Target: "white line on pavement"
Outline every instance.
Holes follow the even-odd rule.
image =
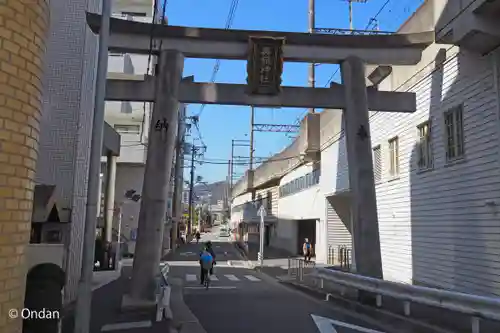
[[[250,275],[245,275],[245,278],[249,279],[248,280],[257,282],[261,281],[260,279],[254,276]]]
[[[102,332],[109,331],[121,330],[139,328],[147,328],[152,326],[152,322],[150,321],[142,321],[138,322],[125,322],[121,323],[109,324],[102,326],[101,330]]]
[[[211,275],[210,278],[211,281],[219,281],[218,277],[215,275]]]
[[[209,286],[209,289],[224,289],[226,290],[235,289],[238,287],[234,286]],[[205,287],[203,286],[187,286],[183,288],[186,289],[192,289],[196,290],[201,289],[205,289]]]
[[[239,279],[234,275],[225,275],[225,277],[231,281],[239,281]]]
[[[197,281],[198,277],[197,279],[197,275],[193,274],[186,274],[186,280],[189,281]]]

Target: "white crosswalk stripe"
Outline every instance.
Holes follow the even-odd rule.
[[[238,279],[235,275],[225,275],[225,277],[231,281],[239,281],[239,277]]]
[[[210,277],[211,281],[225,281],[223,280],[235,282],[249,281],[254,282],[261,282],[261,279],[257,278],[256,276],[250,275],[244,275],[239,277],[235,275],[231,274],[224,274],[226,275],[221,275],[219,276],[215,275],[211,275]],[[188,282],[196,282],[199,280],[198,275],[194,274],[186,274],[184,279]]]
[[[190,281],[191,282],[196,281],[198,280],[197,275],[193,274],[186,274],[186,281]]]
[[[249,279],[248,280],[257,282],[261,281],[260,279],[254,276],[250,275],[245,275],[245,278]]]

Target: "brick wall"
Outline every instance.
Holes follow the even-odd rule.
[[[24,255],[30,234],[32,202],[39,133],[39,123],[41,107],[41,90],[42,62],[49,16],[48,0],[5,0],[0,2],[0,333],[10,333],[21,332],[21,320],[9,319],[8,312],[11,308],[22,309],[24,301],[25,274]]]

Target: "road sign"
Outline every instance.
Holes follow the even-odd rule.
[[[311,314],[311,316],[318,329],[320,333],[337,333],[339,332],[335,329],[340,327],[347,328],[355,332],[366,333],[386,333],[384,332],[375,330],[347,323],[316,315]]]
[[[262,204],[259,208],[258,213],[260,217],[265,217],[266,215],[266,211],[263,205]]]

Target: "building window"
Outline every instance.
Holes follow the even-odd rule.
[[[389,156],[390,160],[389,167],[389,175],[392,177],[399,175],[399,141],[397,137],[393,138],[388,141],[389,145]]]
[[[140,134],[140,125],[114,125],[114,129],[119,133],[134,134]]]
[[[464,146],[463,123],[463,106],[461,105],[445,112],[444,117],[446,133],[446,158],[447,162],[449,162],[462,158],[464,154]]]
[[[373,149],[373,155],[374,175],[374,182],[377,183],[381,182],[382,176],[382,165],[381,150],[381,146],[379,145],[374,148]]]
[[[427,121],[417,127],[419,135],[418,150],[418,169],[423,170],[429,169],[433,167],[433,158],[431,146],[431,125],[429,121]]]

